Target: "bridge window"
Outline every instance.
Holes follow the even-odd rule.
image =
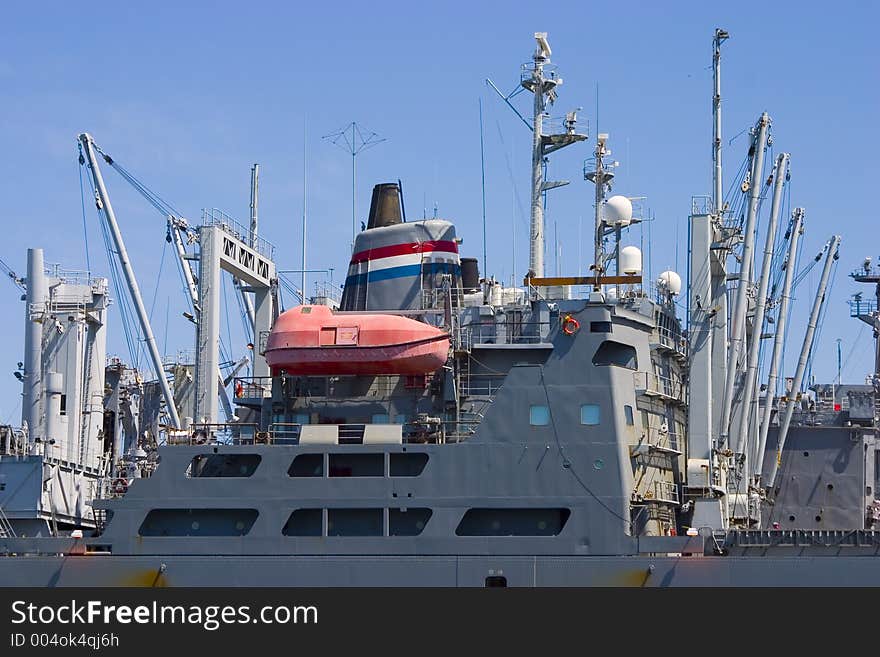
[[[548,405],[531,405],[529,408],[529,421],[531,426],[547,426],[550,422],[550,413]]]
[[[599,366],[616,366],[634,370],[638,370],[638,365],[636,349],[631,345],[609,340],[603,341],[595,353],[592,360],[593,364]]]
[[[383,477],[385,473],[384,462],[384,453],[330,453],[329,458],[329,477]]]
[[[185,475],[190,478],[213,478],[236,477],[249,477],[253,475],[261,461],[261,456],[257,454],[239,454],[202,454],[194,456]]]
[[[612,322],[608,321],[590,321],[590,332],[601,333],[612,333]]]
[[[389,536],[416,536],[421,534],[432,514],[432,510],[428,508],[391,508],[389,511]]]
[[[587,425],[591,426],[600,424],[601,420],[601,410],[599,405],[595,404],[586,404],[580,406],[580,421],[582,425]]]
[[[328,513],[328,536],[354,536],[358,537],[383,535],[383,508],[359,508],[339,509],[329,508]]]
[[[283,535],[288,536],[322,536],[323,532],[323,509],[318,508],[314,509],[298,509],[292,512],[282,531]]]
[[[556,536],[561,532],[570,515],[570,510],[563,508],[472,508],[465,513],[456,530],[457,536]]]
[[[390,453],[390,477],[415,477],[421,475],[428,461],[428,454],[416,452],[409,452],[405,453]]]
[[[149,512],[138,530],[139,536],[152,537],[170,537],[201,536],[205,537],[242,536],[248,534],[257,518],[259,512],[255,509],[223,508],[203,508],[199,509],[154,509]]]
[[[288,476],[295,477],[322,477],[324,473],[324,454],[299,454],[293,461],[288,471]]]

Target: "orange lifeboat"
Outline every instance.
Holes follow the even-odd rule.
[[[284,371],[289,374],[306,375],[378,375],[383,374],[422,375],[436,371],[446,363],[450,344],[448,334],[437,328],[419,321],[396,315],[372,314],[335,314],[326,306],[304,305],[292,308],[279,316],[268,337],[265,356],[274,374]]]

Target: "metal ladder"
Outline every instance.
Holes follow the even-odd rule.
[[[0,506],[0,538],[15,538],[16,534],[8,518],[3,510],[2,506]]]

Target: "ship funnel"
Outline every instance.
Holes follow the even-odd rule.
[[[372,196],[367,228],[369,229],[394,225],[402,223],[401,200],[400,188],[398,183],[381,183],[374,186]]]
[[[480,276],[478,262],[477,258],[461,258],[462,289],[467,293],[480,291]]]

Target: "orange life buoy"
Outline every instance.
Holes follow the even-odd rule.
[[[235,397],[238,398],[242,397],[244,391],[243,386],[241,382],[237,382],[235,388]]]
[[[567,335],[574,335],[580,328],[580,324],[577,319],[576,319],[570,315],[566,315],[563,321],[562,327],[562,331]]]

